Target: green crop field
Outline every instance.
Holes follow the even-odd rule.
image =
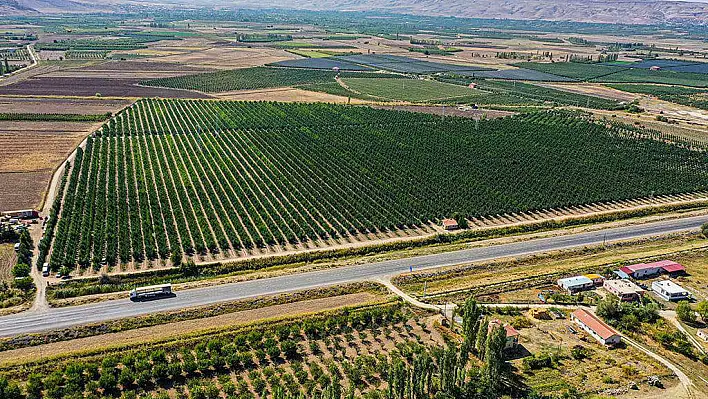
[[[97,265],[104,256],[109,264],[169,257],[170,253],[217,252],[404,229],[456,214],[468,217],[524,211],[645,196],[695,191],[708,188],[708,157],[705,153],[662,141],[658,134],[622,125],[609,126],[565,113],[544,112],[479,122],[467,119],[349,106],[319,104],[256,103],[143,99],[110,121],[78,152],[68,184],[50,256],[51,267]]]
[[[616,83],[653,83],[699,87],[708,87],[708,74],[684,72],[665,70],[653,71],[647,68],[625,68],[617,66],[613,66],[567,62],[543,63],[526,62],[518,64],[516,66],[584,81]]]
[[[599,65],[595,64],[590,64],[567,62],[545,63],[526,62],[514,65],[523,68],[580,80],[587,80],[614,73],[621,71],[623,69],[616,67]]]
[[[415,102],[430,102],[468,96],[474,93],[471,88],[434,81],[425,80],[405,79],[378,79],[356,78],[344,78],[343,81],[352,91],[360,93],[364,95],[382,98],[388,100],[395,100]]]
[[[317,70],[286,68],[255,67],[228,71],[210,72],[201,74],[157,79],[142,82],[143,85],[150,86],[195,90],[206,92],[219,92],[265,88],[282,87],[321,83],[334,82],[337,75],[344,76],[379,77],[393,76],[384,74],[349,72],[337,72],[330,70]]]
[[[653,83],[673,85],[679,85],[697,87],[708,87],[708,74],[683,72],[679,72],[668,70],[664,70],[654,71],[646,69],[622,69],[620,72],[609,75],[591,79],[589,80],[597,82],[620,83]]]
[[[706,110],[708,110],[708,89],[702,89],[685,87],[647,84],[608,84],[607,86],[623,91],[640,94],[646,94],[651,95],[663,100]]]

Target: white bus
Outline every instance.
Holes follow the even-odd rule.
[[[130,300],[139,300],[143,299],[156,297],[161,296],[168,296],[172,294],[172,285],[169,283],[165,284],[157,285],[152,286],[140,287],[134,289],[130,291]]]

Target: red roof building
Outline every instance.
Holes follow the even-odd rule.
[[[636,279],[653,276],[661,273],[662,267],[651,264],[640,263],[623,267],[620,270],[624,272],[631,277]]]
[[[584,309],[578,309],[571,314],[571,319],[577,324],[586,332],[604,345],[615,345],[621,342],[621,335],[614,329],[588,310]]]
[[[501,326],[505,329],[506,333],[506,340],[505,349],[513,349],[518,345],[519,333],[514,327],[507,323],[502,325],[501,321],[497,319],[489,321],[488,328],[489,333],[493,328]]]
[[[442,221],[442,225],[445,230],[455,230],[459,228],[459,226],[456,220],[454,219],[443,219]]]
[[[649,265],[654,265],[661,268],[665,272],[670,274],[674,274],[685,273],[685,267],[679,263],[669,260],[661,260],[663,261],[654,262]]]

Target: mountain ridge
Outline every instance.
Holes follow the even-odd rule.
[[[538,20],[636,24],[687,23],[708,24],[708,3],[655,0],[492,0],[472,2],[468,0],[289,0],[286,5],[282,0],[154,0],[146,1],[128,0],[0,0],[0,14],[11,15],[93,12],[98,11],[108,12],[119,10],[121,5],[133,5],[146,4],[172,7],[201,5],[237,8],[268,8],[340,11],[375,11],[401,14],[501,19]]]

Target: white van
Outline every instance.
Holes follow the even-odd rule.
[[[44,277],[48,277],[49,275],[49,263],[45,262],[43,265],[42,272],[42,274]]]
[[[15,245],[14,243],[14,251],[17,252],[19,251],[20,247],[20,243],[16,243]]]

